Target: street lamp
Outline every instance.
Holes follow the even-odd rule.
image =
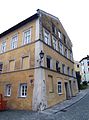
[[[37,59],[37,63],[39,61],[40,66],[41,66],[42,60],[44,56],[44,52],[41,50],[40,54],[39,52],[40,59],[38,61]]]
[[[41,49],[41,52],[39,54],[41,60],[42,60],[44,56],[44,53]]]

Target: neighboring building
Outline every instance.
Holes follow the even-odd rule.
[[[58,18],[41,10],[37,10],[37,13],[25,20],[4,32],[0,34],[0,73],[1,71],[0,78],[0,93],[2,93],[4,97],[8,102],[7,106],[11,109],[25,109],[42,110],[46,108],[70,98],[73,96],[75,96],[78,91],[77,82],[74,69],[74,65],[72,49],[72,44],[66,32],[63,27]],[[40,54],[45,56],[41,57]]]
[[[76,62],[75,60],[74,65],[75,72],[79,73],[81,76],[81,63],[77,61]]]
[[[89,58],[88,54],[86,58],[85,56],[81,61],[80,59],[81,67],[81,75],[82,79],[81,77],[82,81],[86,81],[89,82]]]

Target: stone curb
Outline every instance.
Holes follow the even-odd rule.
[[[79,92],[76,96],[76,97],[71,98],[73,99],[67,100],[52,107],[40,112],[41,113],[49,115],[55,114],[61,111],[65,112],[67,110],[65,109],[73,105],[85,97],[88,93],[89,89],[85,89],[87,90],[83,90]]]

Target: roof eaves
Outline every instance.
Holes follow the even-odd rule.
[[[12,27],[0,34],[0,38],[4,36],[17,29],[21,27],[35,19],[39,17],[39,14],[37,13],[28,18],[24,20],[16,25]]]

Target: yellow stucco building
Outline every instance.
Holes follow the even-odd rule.
[[[74,69],[74,65],[72,49],[72,44],[66,32],[58,18],[52,15],[41,10],[37,10],[37,13],[25,20],[19,23],[11,28],[0,34],[0,93],[3,94],[4,99],[8,101],[7,105],[9,109],[15,109],[42,110],[46,108],[70,98],[76,95],[78,91],[76,78]]]

